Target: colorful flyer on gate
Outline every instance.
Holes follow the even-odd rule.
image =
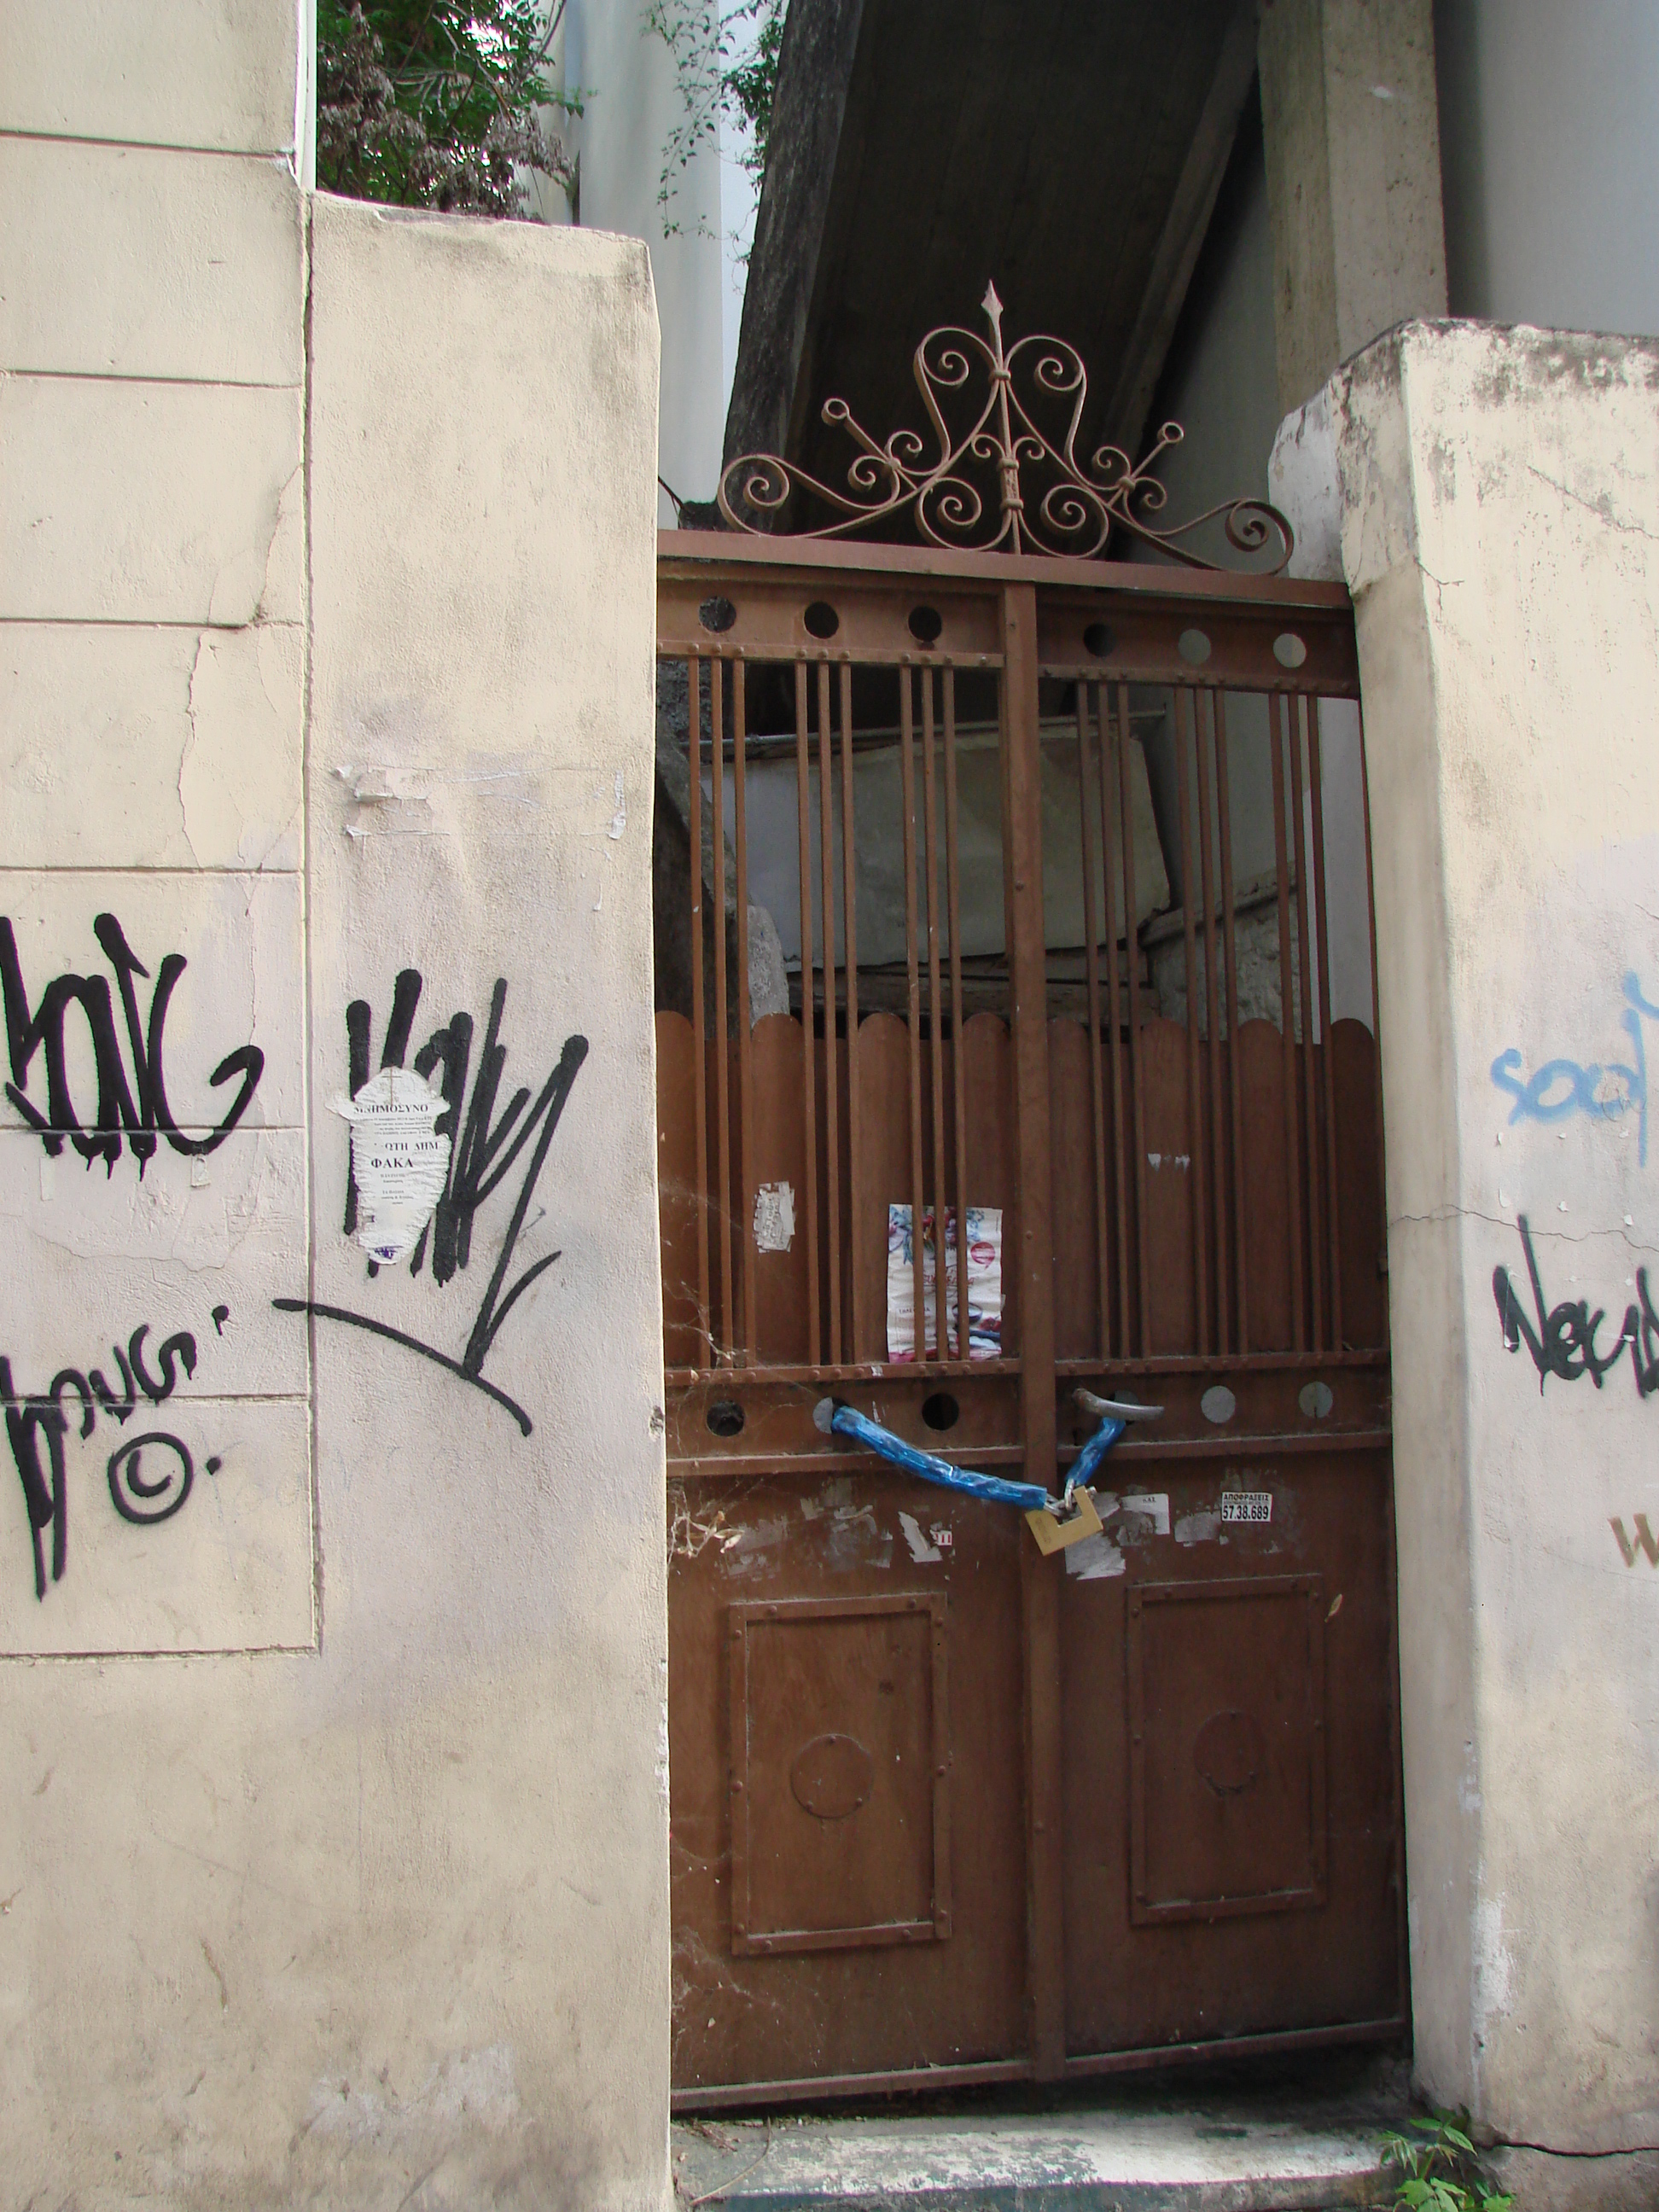
[[[1000,1357],[1003,1297],[1001,1275],[1002,1210],[970,1206],[967,1209],[968,1314],[968,1358],[973,1362]],[[915,1358],[915,1276],[911,1206],[894,1203],[888,1207],[887,1342],[890,1362],[906,1362]],[[925,1357],[937,1356],[937,1310],[934,1210],[928,1206],[922,1215],[922,1249],[926,1311],[923,1334]],[[945,1281],[947,1358],[961,1358],[955,1210],[945,1210]]]

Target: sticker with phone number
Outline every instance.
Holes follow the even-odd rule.
[[[1223,1493],[1220,1501],[1219,1518],[1223,1523],[1267,1523],[1272,1520],[1272,1493],[1261,1492]]]

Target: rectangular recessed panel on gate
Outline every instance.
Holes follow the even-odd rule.
[[[1131,1920],[1137,1924],[1226,1917],[1323,1905],[1327,1869],[1322,1579],[1317,1577],[1268,1577],[1144,1586],[1130,1596],[1127,1623],[1131,1755]]]
[[[939,1940],[950,1935],[945,1598],[937,1595],[740,1604],[730,1607],[731,1713],[732,1947],[734,1954],[809,1951]]]

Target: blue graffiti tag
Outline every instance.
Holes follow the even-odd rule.
[[[1638,1117],[1638,1160],[1645,1167],[1648,1152],[1648,1092],[1642,1018],[1659,1020],[1659,1006],[1647,999],[1633,970],[1624,978],[1624,995],[1628,1004],[1621,1022],[1632,1041],[1633,1063],[1581,1064],[1565,1058],[1553,1058],[1525,1079],[1522,1052],[1514,1047],[1499,1054],[1491,1066],[1491,1080],[1516,1101],[1508,1118],[1511,1126],[1525,1118],[1542,1123],[1558,1122],[1577,1112],[1593,1119],[1612,1120],[1634,1110]]]

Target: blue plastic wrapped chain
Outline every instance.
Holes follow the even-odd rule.
[[[822,1400],[815,1412],[818,1426],[856,1442],[896,1466],[926,1480],[977,1498],[1031,1511],[1046,1511],[1061,1521],[1072,1515],[1076,1492],[1088,1486],[1099,1467],[1131,1422],[1158,1419],[1164,1409],[1126,1401],[1106,1400],[1079,1388],[1073,1394],[1074,1403],[1098,1419],[1098,1426],[1079,1453],[1069,1471],[1062,1496],[1051,1495],[1042,1486],[975,1472],[910,1444],[841,1400]]]

